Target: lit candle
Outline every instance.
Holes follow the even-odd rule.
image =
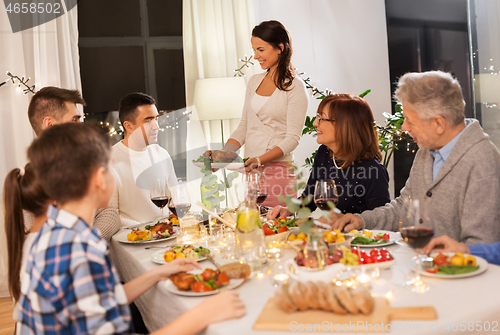
[[[273,248],[268,249],[267,254],[268,254],[268,258],[275,259],[277,259],[281,257],[281,249],[276,247],[271,247]]]
[[[285,273],[279,273],[273,275],[273,286],[277,287],[282,284],[286,284],[287,283],[289,279],[289,275]]]

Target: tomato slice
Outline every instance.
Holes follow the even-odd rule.
[[[225,272],[221,272],[217,280],[216,284],[219,288],[221,286],[228,285],[229,283],[229,279]]]
[[[208,269],[208,268],[204,270],[201,275],[204,280],[209,280],[211,278],[215,277],[217,274],[217,272],[212,269]]]
[[[387,233],[385,233],[382,238],[385,240],[390,240],[390,235]]]
[[[215,290],[209,286],[206,282],[202,281],[198,281],[198,282],[193,283],[191,289],[195,292],[205,292]]]
[[[264,226],[263,229],[264,234],[267,235],[275,235],[275,232],[271,230],[271,229],[266,226]]]
[[[438,268],[440,267],[436,266],[432,268],[426,268],[425,271],[429,273],[438,273],[436,272],[440,269]]]
[[[282,233],[287,231],[287,226],[282,226],[282,227],[278,229],[277,233]]]

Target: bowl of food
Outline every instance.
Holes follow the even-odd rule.
[[[292,232],[298,232],[298,228],[296,223],[298,219],[281,218],[283,219],[275,219],[269,220],[263,224],[263,230],[265,237],[266,245],[277,245],[287,241],[286,240],[287,236]]]

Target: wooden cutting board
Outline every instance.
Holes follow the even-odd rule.
[[[395,319],[402,320],[434,320],[438,318],[435,310],[433,306],[413,307],[402,307],[394,308],[390,307],[386,298],[375,298],[374,311],[369,315],[360,314],[354,315],[340,315],[319,310],[309,310],[302,312],[287,313],[280,309],[274,302],[274,298],[270,298],[255,323],[253,328],[256,330],[279,331],[293,331],[295,327],[309,325],[313,328],[316,323],[316,329],[311,328],[311,331],[325,331],[326,329],[319,326],[330,327],[330,331],[342,331],[341,325],[345,326],[343,331],[372,332],[376,332],[387,331],[385,326]],[[356,327],[350,327],[350,325],[356,325]],[[381,326],[383,322],[384,327]],[[296,331],[300,329],[295,328]]]

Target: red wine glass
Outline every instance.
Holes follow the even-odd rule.
[[[259,171],[255,171],[247,175],[248,191],[250,196],[255,197],[255,200],[260,213],[262,213],[261,205],[265,200],[268,196],[268,187],[266,179],[263,173]]]
[[[314,196],[314,201],[316,205],[319,209],[325,211],[329,211],[333,209],[330,207],[329,202],[333,203],[336,206],[338,203],[338,196],[334,180],[330,179],[324,179],[316,181]]]
[[[434,228],[433,221],[429,212],[429,200],[413,200],[409,198],[403,202],[403,216],[400,222],[400,232],[402,237],[407,244],[417,252],[416,263],[416,276],[413,278],[405,282],[404,286],[413,292],[422,293],[429,290],[430,286],[424,284],[420,278],[422,259],[423,255],[420,254],[421,249],[431,240],[434,235]]]
[[[154,181],[154,185],[150,191],[150,199],[157,207],[161,209],[162,213],[160,222],[165,222],[166,220],[164,216],[164,208],[169,202],[171,198],[168,192],[168,189],[166,181],[164,178],[159,178]]]

